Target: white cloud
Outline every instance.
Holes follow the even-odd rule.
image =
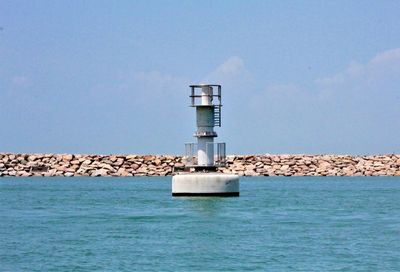
[[[286,83],[266,86],[263,90],[252,96],[250,107],[246,110],[248,119],[255,115],[249,128],[255,130],[254,135],[258,135],[259,139],[269,139],[270,148],[279,147],[276,152],[282,152],[285,148],[291,152],[298,150],[308,153],[312,152],[321,153],[351,153],[355,154],[399,152],[398,138],[400,137],[400,123],[398,119],[400,115],[400,48],[381,52],[364,63],[351,62],[345,69],[333,75],[317,79],[310,85],[291,84]],[[269,129],[265,129],[267,125]]]
[[[240,84],[249,83],[251,80],[251,75],[245,66],[243,59],[237,56],[231,56],[221,64],[218,66],[210,73],[203,79],[204,83],[212,83],[226,85],[230,86],[234,84]]]
[[[354,80],[356,78],[364,75],[365,74],[366,66],[358,63],[356,62],[351,62],[347,68],[345,70],[334,75],[322,78],[319,78],[315,80],[315,84],[317,85],[317,88],[322,88],[322,89],[343,84],[350,80]]]
[[[380,63],[386,63],[390,62],[394,60],[400,61],[400,48],[396,48],[394,49],[388,50],[380,53],[375,56],[370,62],[369,64],[372,65]]]
[[[356,84],[360,85],[368,82],[368,83],[385,80],[392,78],[400,78],[400,48],[396,48],[379,53],[365,64],[360,64],[356,62],[351,62],[347,68],[343,71],[331,76],[320,78],[315,81],[317,88],[336,88],[341,85],[352,85]]]
[[[214,70],[213,73],[215,76],[224,77],[231,77],[236,76],[239,74],[244,71],[244,63],[242,59],[236,56],[233,56],[228,59]]]
[[[134,82],[129,83],[129,85],[136,84],[140,85],[148,89],[157,90],[155,89],[172,90],[186,88],[191,84],[197,84],[204,83],[228,85],[242,83],[250,78],[250,74],[246,69],[243,61],[240,57],[232,56],[219,65],[208,74],[202,80],[198,81],[180,76],[163,73],[159,71],[151,71],[147,72],[143,71],[132,74]]]

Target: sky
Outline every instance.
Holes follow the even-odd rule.
[[[110,154],[183,154],[185,142],[195,142],[195,112],[189,105],[190,84],[209,83],[222,84],[222,128],[217,128],[218,142],[227,142],[227,154],[349,154],[358,155],[400,153],[400,1],[221,1],[169,1],[36,1],[0,0],[0,152]]]

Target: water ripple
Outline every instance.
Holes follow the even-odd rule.
[[[221,271],[400,271],[400,178],[242,178],[240,198],[171,198],[170,178],[106,178],[40,179],[0,178],[0,271],[9,271]]]

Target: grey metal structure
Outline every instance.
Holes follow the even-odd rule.
[[[211,84],[200,84],[198,85],[190,85],[191,91],[190,98],[191,102],[190,106],[196,108],[196,119],[197,129],[194,134],[197,139],[197,143],[189,143],[185,144],[186,168],[193,168],[197,171],[215,171],[217,167],[225,165],[226,159],[226,147],[225,143],[214,143],[214,138],[218,136],[214,129],[215,126],[221,127],[221,109],[222,105],[221,92],[221,85]]]
[[[221,109],[222,105],[221,92],[221,85],[211,84],[200,84],[196,85],[190,85],[191,91],[191,96],[190,94],[191,102],[191,107],[197,107],[204,106],[196,99],[200,98],[205,97],[201,94],[196,93],[196,90],[199,89],[206,87],[211,88],[213,91],[213,88],[217,88],[217,93],[215,94],[213,93],[209,96],[211,96],[212,106],[213,106],[214,126],[222,127],[221,126]],[[213,103],[214,97],[218,98],[218,103]]]

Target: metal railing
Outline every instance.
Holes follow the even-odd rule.
[[[219,106],[219,109],[222,105],[221,92],[221,85],[208,84],[200,85],[202,84],[198,85],[190,85],[191,91],[191,96],[190,94],[191,102],[191,106],[193,107],[201,105],[201,103],[198,103],[196,99],[196,98],[200,98],[204,96],[195,92],[197,91],[195,90],[201,90],[202,87],[210,87],[212,91],[210,95],[206,95],[209,97],[211,97],[212,105],[215,106]],[[215,103],[213,100],[214,97],[218,98],[218,101]],[[217,91],[215,95],[214,93],[214,89],[212,88],[217,88]]]
[[[192,165],[197,165],[197,144],[195,143],[185,143],[185,152],[186,164],[187,166]]]
[[[214,147],[214,161],[217,166],[225,166],[226,162],[226,144],[224,143],[216,143],[216,153]]]
[[[220,167],[221,166],[225,166],[226,164],[226,144],[224,143],[207,143],[206,148],[206,152],[207,154],[213,150],[214,152],[214,166]],[[198,166],[198,147],[197,143],[186,143],[185,146],[185,152],[186,166],[190,167],[191,166]]]

